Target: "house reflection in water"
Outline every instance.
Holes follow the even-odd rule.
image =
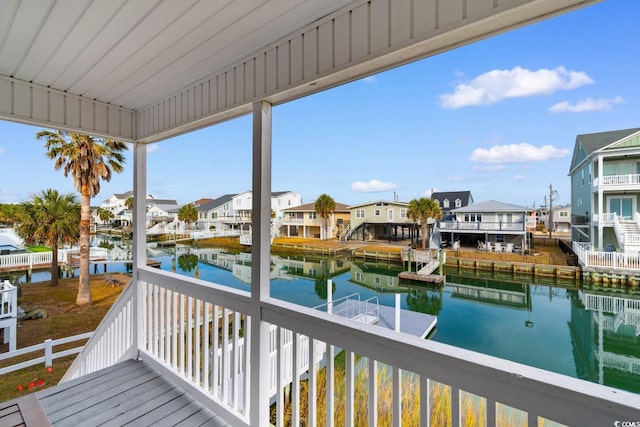
[[[640,369],[640,295],[624,295],[598,290],[579,290],[572,299],[571,316],[569,327],[571,334],[578,377],[580,378],[634,392],[640,392],[640,384],[637,380]]]

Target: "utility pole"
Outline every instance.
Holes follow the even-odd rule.
[[[553,220],[553,215],[552,211],[553,203],[554,200],[557,200],[558,196],[558,194],[556,190],[554,190],[552,185],[550,183],[549,188],[549,197],[548,226],[549,238],[550,240],[552,236]]]

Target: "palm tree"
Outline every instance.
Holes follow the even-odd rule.
[[[178,219],[181,221],[185,221],[187,226],[187,230],[190,231],[190,223],[197,221],[198,217],[198,212],[196,207],[192,204],[186,204],[179,208],[178,213]]]
[[[41,194],[32,196],[32,200],[20,204],[18,212],[19,223],[15,228],[16,233],[29,245],[38,244],[44,244],[51,247],[52,251],[51,278],[51,286],[57,286],[59,277],[58,264],[58,250],[60,244],[73,244],[77,242],[79,235],[80,214],[81,208],[73,193],[60,195],[56,189],[42,190]]]
[[[98,217],[103,224],[106,223],[114,218],[114,214],[110,210],[102,208],[103,207],[98,207],[96,211],[98,216]]]
[[[76,305],[87,305],[91,304],[89,268],[90,223],[91,219],[90,199],[99,193],[101,180],[110,181],[113,172],[121,173],[125,159],[122,153],[127,147],[124,142],[110,139],[99,138],[77,133],[62,131],[41,131],[36,134],[37,139],[45,141],[45,146],[49,158],[55,161],[54,166],[56,170],[63,170],[65,177],[70,174],[73,178],[75,186],[81,196],[80,236],[79,240],[80,250],[79,286]]]
[[[178,267],[185,272],[189,272],[193,270],[194,272],[194,277],[198,279],[198,264],[199,260],[197,255],[188,253],[184,253],[179,256],[177,261],[178,263]]]
[[[438,203],[434,199],[424,198],[414,199],[410,201],[407,213],[407,217],[411,220],[420,224],[422,236],[422,249],[426,249],[427,231],[429,218],[440,219],[442,216],[442,212]]]
[[[315,210],[318,215],[322,218],[323,226],[323,232],[321,232],[321,239],[327,239],[328,229],[328,218],[332,215],[334,211],[336,206],[335,202],[332,197],[326,194],[321,194],[317,199],[315,203]]]

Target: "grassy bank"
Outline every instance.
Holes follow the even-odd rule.
[[[104,275],[91,275],[91,290],[93,303],[91,307],[75,307],[78,283],[78,278],[62,279],[57,287],[50,286],[50,282],[42,282],[21,284],[22,296],[18,305],[27,311],[38,308],[46,311],[46,318],[19,321],[17,332],[17,349],[42,343],[47,339],[57,339],[95,330],[130,278],[123,274],[112,273],[108,275],[117,278],[121,286],[112,286],[104,282]],[[0,376],[0,401],[12,399],[57,384],[76,356],[53,360],[53,372],[45,372],[44,363]],[[0,362],[0,367],[12,365],[21,361],[37,358],[43,355],[42,351]],[[66,346],[56,347],[55,351],[77,346],[84,343],[76,342]],[[29,389],[29,383],[42,380],[42,385]],[[8,352],[8,344],[0,344],[0,353]],[[19,385],[23,387],[22,391],[17,390]]]

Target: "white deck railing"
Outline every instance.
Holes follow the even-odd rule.
[[[630,254],[615,252],[604,252],[594,251],[591,243],[572,242],[574,251],[578,257],[580,264],[584,267],[597,267],[611,269],[621,269],[633,271],[640,271],[640,255],[636,254]]]
[[[460,231],[473,231],[477,230],[484,231],[525,231],[525,226],[523,222],[475,222],[453,221],[438,221],[438,227],[443,231],[457,230]]]
[[[276,384],[276,395],[271,422],[278,427],[285,424],[285,412],[292,415],[286,423],[301,424],[309,417],[314,421],[320,412],[347,425],[366,422],[371,426],[398,420],[398,425],[438,425],[437,417],[451,420],[451,426],[461,425],[480,398],[486,426],[522,416],[530,425],[538,425],[539,420],[548,419],[568,425],[613,425],[614,421],[637,420],[640,413],[640,400],[637,395],[408,335],[278,300],[261,301],[258,311],[248,293],[142,266],[138,271],[139,279],[128,286],[64,379],[114,364],[124,357],[137,357],[128,350],[137,347],[137,354],[189,391],[233,425],[250,425],[249,408],[258,403],[249,401],[251,375],[267,369],[269,385]],[[264,366],[250,367],[250,344],[256,337],[249,313],[260,313],[262,322],[268,326],[269,357],[264,358]],[[345,369],[337,369],[333,356],[344,348]],[[438,405],[436,395],[445,395],[448,405]],[[305,400],[311,402],[306,413],[299,411]],[[290,390],[290,400],[285,398],[285,389]],[[222,348],[228,351],[216,351],[214,360],[212,350]],[[268,420],[260,420],[259,425],[268,425]],[[272,399],[266,394],[259,399]]]
[[[9,318],[17,318],[17,290],[16,286],[12,285],[9,281],[5,280],[4,282],[0,283],[0,319]]]

